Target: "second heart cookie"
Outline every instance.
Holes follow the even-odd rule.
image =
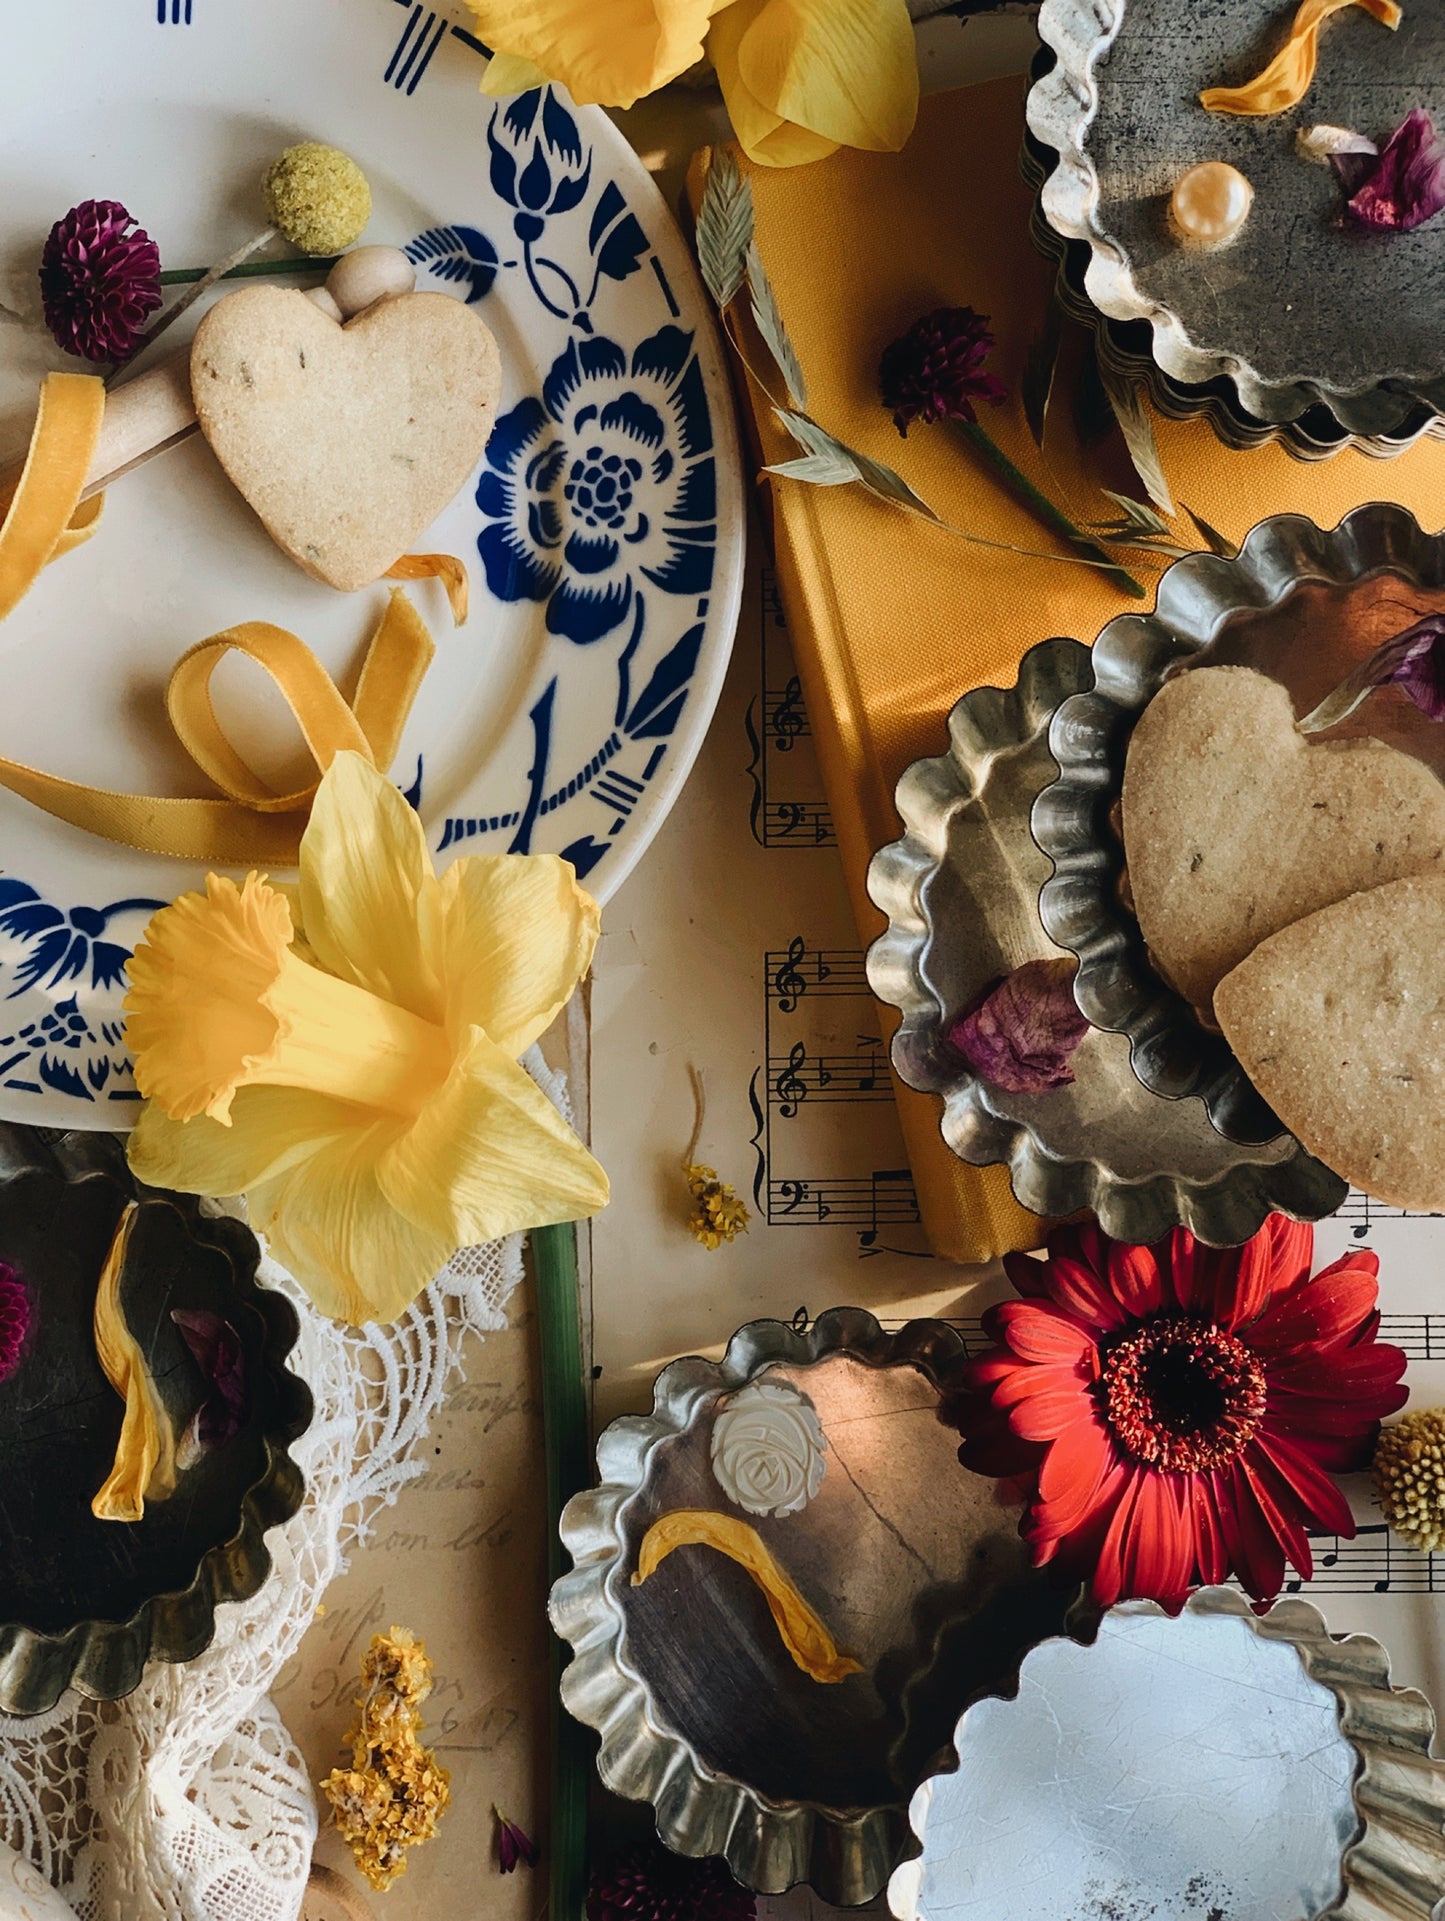
[[[313,577],[345,592],[369,585],[407,551],[462,487],[483,453],[500,397],[500,360],[493,336],[472,308],[445,294],[415,292],[380,302],[342,328],[298,291],[257,285],[230,295],[209,310],[197,330],[191,356],[192,389],[200,425],[224,470],[282,549]]]

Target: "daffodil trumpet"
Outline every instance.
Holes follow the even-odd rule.
[[[563,859],[541,855],[466,856],[436,876],[418,816],[398,791],[361,753],[339,752],[320,783],[300,850],[299,888],[283,890],[255,872],[239,883],[218,874],[153,917],[131,962],[126,1031],[145,1105],[129,1143],[130,1166],[147,1183],[215,1196],[245,1193],[253,1223],[323,1311],[353,1323],[396,1318],[459,1247],[595,1213],[609,1195],[604,1173],[519,1061],[569,999],[592,960],[599,910]]]

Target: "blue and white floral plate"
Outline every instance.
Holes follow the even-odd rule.
[[[0,454],[25,444],[41,374],[66,364],[41,327],[35,270],[48,226],[80,198],[119,198],[159,242],[164,266],[204,266],[264,224],[258,179],[284,145],[313,136],[353,152],[371,180],[375,210],[367,238],[407,246],[426,285],[478,304],[503,352],[503,406],[481,469],[420,544],[461,555],[473,573],[473,615],[454,631],[435,583],[412,589],[439,643],[392,772],[416,803],[441,864],[464,852],[558,851],[604,900],[635,864],[679,792],[716,702],[736,624],[744,544],[740,469],[723,363],[706,300],[684,245],[645,170],[605,116],[550,90],[495,104],[477,91],[485,60],[466,9],[381,0],[60,0],[8,10],[0,82],[6,192],[0,202]],[[131,792],[205,792],[169,734],[161,696],[170,667],[193,642],[246,618],[268,619],[301,634],[346,689],[387,596],[382,586],[344,597],[310,580],[280,555],[197,437],[113,486],[97,538],[50,569],[0,631],[0,752],[74,779]],[[0,1119],[123,1129],[136,1111],[119,1022],[127,954],[154,907],[200,881],[200,870],[100,842],[0,791]],[[305,772],[285,711],[247,662],[227,660],[215,681],[226,727],[255,764],[279,776]]]

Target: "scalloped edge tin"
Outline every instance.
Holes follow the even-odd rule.
[[[928,883],[947,858],[955,816],[987,793],[991,771],[1001,754],[1033,744],[1047,757],[1051,728],[1093,682],[1090,651],[1077,641],[1057,639],[1041,643],[1023,656],[1015,689],[974,689],[957,703],[948,718],[949,752],[914,763],[899,780],[895,800],[907,831],[875,854],[868,873],[868,893],[890,923],[866,956],[872,991],[904,1016],[892,1042],[892,1064],[907,1085],[942,1096],[941,1132],[952,1153],[973,1165],[1007,1164],[1016,1198],[1037,1214],[1058,1217],[1089,1209],[1116,1239],[1144,1245],[1181,1223],[1211,1245],[1237,1245],[1250,1237],[1272,1211],[1314,1221],[1334,1211],[1345,1197],[1346,1185],[1296,1145],[1285,1159],[1241,1153],[1235,1165],[1205,1181],[1160,1167],[1147,1180],[1121,1174],[1101,1157],[1083,1158],[1047,1133],[1047,1113],[1030,1125],[997,1112],[988,1087],[942,1040],[945,1010],[932,983],[930,957],[939,942],[970,938],[969,932],[935,925]],[[1009,955],[1011,965],[1038,956],[1035,947]],[[1048,939],[1067,947],[1045,923]]]
[[[1421,403],[1436,413],[1445,405],[1445,374],[1414,384],[1386,373],[1356,392],[1340,392],[1302,376],[1286,381],[1268,381],[1236,355],[1195,347],[1177,315],[1142,293],[1124,249],[1104,231],[1099,216],[1100,184],[1087,139],[1098,105],[1097,69],[1108,54],[1124,20],[1127,0],[1044,0],[1037,19],[1040,38],[1056,57],[1056,65],[1031,85],[1026,104],[1027,124],[1035,139],[1058,155],[1058,165],[1040,190],[1040,206],[1052,230],[1064,240],[1082,242],[1090,254],[1083,278],[1089,299],[1100,314],[1114,321],[1146,323],[1152,331],[1152,360],[1170,380],[1197,388],[1221,377],[1233,384],[1244,412],[1262,422],[1284,426],[1322,402],[1349,432],[1371,440],[1394,434]]]
[[[803,1882],[836,1906],[859,1906],[881,1893],[907,1839],[907,1788],[889,1805],[839,1810],[808,1799],[778,1803],[736,1779],[710,1771],[684,1736],[664,1723],[627,1656],[625,1620],[611,1591],[615,1572],[625,1553],[625,1509],[647,1481],[654,1451],[684,1434],[712,1403],[777,1365],[803,1367],[843,1354],[874,1368],[910,1367],[922,1373],[943,1398],[968,1358],[958,1331],[939,1320],[918,1319],[890,1334],[864,1309],[834,1308],[805,1329],[765,1319],[735,1332],[720,1363],[694,1357],[674,1361],[656,1377],[652,1414],[620,1418],[605,1429],[596,1443],[600,1486],[572,1497],[561,1517],[560,1536],[575,1565],[553,1585],[548,1610],[554,1630],[573,1650],[559,1683],[563,1705],[574,1718],[600,1735],[597,1769],[606,1788],[626,1799],[652,1804],[658,1835],[667,1847],[687,1857],[722,1856],[742,1886],[774,1894]],[[951,1634],[950,1622],[942,1621],[931,1636],[935,1655]],[[947,1760],[947,1749],[932,1752],[922,1771],[936,1772]],[[999,1687],[1016,1685],[1016,1663],[999,1677]],[[1061,1594],[1053,1618],[1063,1621],[1070,1597]]]
[[[18,1623],[0,1623],[0,1711],[22,1717],[48,1711],[68,1687],[97,1700],[118,1700],[139,1685],[148,1661],[187,1662],[212,1643],[218,1604],[246,1600],[257,1592],[272,1568],[265,1532],[295,1515],[304,1499],[304,1480],[288,1449],[310,1424],[313,1408],[311,1390],[283,1364],[300,1336],[297,1310],[281,1295],[256,1284],[259,1248],[249,1229],[231,1217],[206,1214],[195,1197],[146,1188],[133,1182],[119,1141],[109,1134],[75,1131],[61,1133],[0,1124],[0,1185],[39,1172],[68,1181],[109,1180],[143,1207],[168,1206],[180,1213],[192,1238],[223,1255],[232,1270],[238,1296],[259,1315],[277,1414],[264,1436],[266,1468],[244,1495],[235,1530],[229,1539],[205,1552],[194,1579],[185,1589],[153,1596],[123,1622],[81,1622],[60,1634],[45,1634]]]
[[[1294,1646],[1307,1674],[1335,1695],[1342,1735],[1357,1753],[1353,1793],[1360,1823],[1355,1840],[1342,1852],[1340,1895],[1314,1921],[1432,1921],[1445,1884],[1445,1767],[1430,1754],[1436,1726],[1435,1710],[1417,1689],[1392,1687],[1389,1652],[1377,1641],[1365,1634],[1332,1635],[1321,1612],[1309,1602],[1291,1597],[1258,1616],[1238,1590],[1218,1587],[1199,1590],[1186,1605],[1190,1613],[1239,1619],[1261,1638]],[[896,1921],[924,1921],[919,1904],[935,1776],[919,1788],[908,1810],[917,1852],[893,1874],[888,1891],[889,1908]],[[1165,1611],[1152,1603],[1129,1603],[1127,1609],[1163,1617]],[[1086,1645],[1097,1633],[1097,1620],[1089,1631],[1070,1637]]]

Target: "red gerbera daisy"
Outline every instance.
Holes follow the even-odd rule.
[[[1027,1505],[1020,1529],[1036,1557],[1088,1582],[1099,1606],[1146,1597],[1177,1611],[1191,1588],[1235,1575],[1256,1601],[1272,1600],[1283,1584],[1286,1557],[1304,1579],[1312,1574],[1309,1528],[1353,1536],[1351,1509],[1330,1475],[1367,1465],[1381,1418],[1405,1403],[1404,1352],[1377,1340],[1377,1257],[1366,1250],[1351,1252],[1311,1279],[1313,1229],[1274,1215],[1243,1247],[1215,1251],[1179,1228],[1151,1248],[1114,1242],[1093,1224],[1060,1228],[1050,1237],[1045,1261],[1010,1255],[1005,1268],[1022,1298],[988,1310],[984,1330],[999,1344],[972,1361],[955,1417],[964,1436],[959,1459],[977,1472],[1016,1479]]]

